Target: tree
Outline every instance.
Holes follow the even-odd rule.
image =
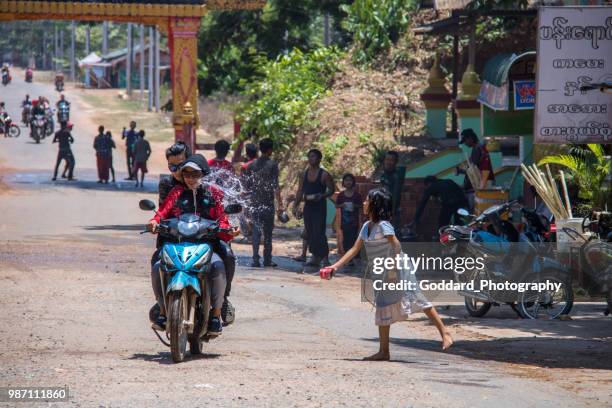
[[[295,48],[308,52],[323,44],[323,14],[328,13],[334,22],[332,29],[332,37],[337,41],[346,41],[346,33],[342,32],[339,24],[341,13],[339,6],[351,2],[347,0],[306,0],[299,2],[291,0],[269,0],[263,10],[251,11],[235,11],[211,12],[203,19],[199,36],[199,86],[201,95],[208,95],[217,91],[235,93],[242,90],[240,79],[249,80],[256,74],[257,60],[263,55],[271,61]]]

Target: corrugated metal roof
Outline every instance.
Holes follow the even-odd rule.
[[[484,67],[481,79],[488,82],[493,85],[499,87],[506,83],[507,83],[510,69],[515,62],[524,57],[529,56],[535,56],[536,52],[534,51],[530,51],[520,54],[500,54],[495,56],[488,60]]]

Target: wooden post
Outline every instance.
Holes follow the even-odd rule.
[[[200,18],[172,18],[169,23],[169,41],[171,64],[172,96],[173,112],[173,123],[175,130],[175,140],[184,141],[194,152],[196,146],[195,131],[199,126],[197,111],[198,107],[197,76],[197,35],[200,24]]]

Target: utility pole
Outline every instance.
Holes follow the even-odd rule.
[[[331,43],[330,34],[330,17],[329,13],[326,12],[324,15],[324,44],[327,48]]]
[[[102,30],[103,31],[102,38],[102,54],[105,55],[108,53],[108,41],[109,29],[109,25],[108,21],[104,21],[103,23]]]
[[[70,65],[70,69],[71,81],[74,82],[76,77],[75,66],[75,44],[76,28],[76,24],[74,20],[72,20],[71,23],[71,44]]]
[[[85,54],[87,57],[90,53],[90,48],[91,32],[91,28],[88,22],[86,25],[85,50]]]
[[[59,58],[59,42],[58,31],[57,22],[54,22],[54,44],[53,63],[53,67],[54,71],[58,71],[58,63],[57,59]]]
[[[59,39],[60,43],[59,52],[60,64],[60,69],[63,73],[64,65],[64,31],[63,26],[60,30],[60,37]]]
[[[153,77],[154,73],[153,66],[154,68],[154,31],[153,27],[149,27],[149,43],[148,66],[148,111],[153,111],[153,102],[154,92],[153,87],[154,81]]]
[[[131,96],[132,90],[131,82],[132,64],[132,24],[128,22],[127,29],[127,44],[126,67],[126,91],[129,97]]]
[[[140,24],[139,28],[140,42],[139,46],[140,50],[139,67],[139,72],[140,98],[144,100],[144,91],[145,87],[144,83],[145,55],[145,39],[144,41],[145,33],[145,29],[144,24]]]
[[[156,27],[155,32],[155,69],[154,76],[155,86],[154,84],[155,92],[155,112],[159,112],[160,108],[160,48],[160,32]]]

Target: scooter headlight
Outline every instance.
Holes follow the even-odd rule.
[[[181,235],[185,237],[189,237],[193,236],[197,234],[199,230],[199,226],[198,223],[192,222],[179,222],[178,226],[178,230]]]
[[[173,267],[175,267],[175,265],[173,261],[166,251],[162,251],[162,259],[165,265]]]

